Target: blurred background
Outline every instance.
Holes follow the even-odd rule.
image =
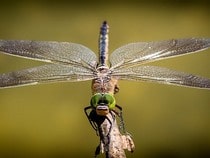
[[[109,48],[110,52],[122,45],[133,42],[142,41],[155,41],[176,38],[199,37],[210,37],[210,5],[204,1],[127,1],[61,1],[46,0],[42,1],[25,1],[1,1],[0,10],[0,39],[16,39],[50,41],[65,41],[83,44],[98,53],[98,38],[99,28],[103,20],[107,20],[110,27],[110,41]],[[99,140],[89,123],[83,111],[84,107],[89,105],[91,95],[90,82],[48,84],[0,90],[0,157],[5,158],[10,157],[31,158],[44,157],[48,158],[87,157],[92,157]],[[189,157],[210,158],[210,91],[205,90],[163,85],[152,83],[120,81],[120,93],[116,94],[117,103],[123,107],[125,124],[128,132],[132,134],[136,147],[135,153],[127,153],[127,158],[184,158]],[[200,75],[210,78],[210,49],[196,54],[156,62],[152,64]],[[0,73],[12,71],[39,65],[39,62],[27,60],[0,54]]]

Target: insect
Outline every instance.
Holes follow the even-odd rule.
[[[92,97],[90,101],[90,106],[85,108],[86,115],[94,129],[97,130],[97,126],[95,123],[98,115],[104,117],[111,112],[115,112],[121,116],[121,107],[117,105],[114,95],[119,91],[118,80],[123,80],[146,81],[183,86],[206,89],[210,89],[210,79],[182,72],[180,72],[161,67],[144,65],[147,63],[200,51],[210,47],[210,39],[201,38],[176,39],[154,42],[145,42],[131,43],[118,48],[110,55],[110,59],[108,61],[108,37],[109,27],[106,21],[104,21],[100,29],[99,42],[99,55],[98,59],[93,51],[82,45],[74,43],[61,42],[14,40],[0,40],[0,52],[7,54],[29,59],[42,61],[49,64],[27,69],[8,73],[0,74],[0,88],[5,88],[32,85],[43,83],[64,81],[69,82],[74,82],[92,80]],[[88,108],[92,110],[90,113],[87,112]]]
[[[145,66],[146,63],[192,53],[206,49],[210,47],[210,39],[201,38],[175,39],[157,42],[145,42],[131,43],[123,46],[115,50],[110,56],[110,60],[108,60],[108,37],[109,27],[106,21],[104,21],[100,29],[99,46],[99,60],[97,60],[95,53],[88,48],[80,44],[64,42],[29,41],[19,40],[0,40],[0,51],[6,54],[45,62],[50,64],[48,64],[41,66],[4,74],[0,74],[0,88],[15,87],[19,86],[32,85],[50,82],[58,82],[62,81],[73,82],[92,80],[92,94],[91,103],[92,107],[96,108],[98,114],[105,116],[109,109],[115,108],[116,102],[114,96],[119,90],[117,82],[121,80],[148,81],[166,84],[170,84],[197,88],[210,89],[210,80],[206,78],[186,73],[176,71],[165,68],[154,66]],[[108,105],[108,108],[98,106],[101,102]]]

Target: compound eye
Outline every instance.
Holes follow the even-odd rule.
[[[96,108],[100,101],[102,97],[102,94],[98,93],[97,93],[96,94],[92,96],[90,103],[93,108]]]
[[[105,99],[108,104],[109,109],[114,109],[115,107],[116,102],[114,96],[112,94],[106,93],[105,93],[103,97],[104,97],[104,101]]]

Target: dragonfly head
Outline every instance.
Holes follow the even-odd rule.
[[[115,100],[114,96],[112,94],[106,93],[96,93],[96,95],[95,93],[91,99],[90,103],[93,109],[95,109],[98,116],[99,115],[104,116],[108,114],[110,110],[114,109],[116,101]]]

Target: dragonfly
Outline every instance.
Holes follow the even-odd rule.
[[[46,62],[47,64],[40,66],[13,72],[11,72],[0,74],[0,88],[7,88],[53,82],[75,82],[92,80],[92,96],[90,102],[90,107],[95,110],[97,115],[104,116],[116,107],[116,101],[114,95],[119,91],[118,80],[148,81],[152,82],[197,88],[207,89],[210,90],[210,79],[187,73],[177,71],[162,67],[145,65],[147,63],[179,56],[204,50],[210,47],[210,39],[206,38],[197,38],[175,39],[153,42],[144,42],[130,43],[120,47],[113,51],[108,61],[109,27],[105,20],[100,27],[99,42],[99,57],[90,49],[80,44],[66,42],[44,41],[16,40],[0,40],[0,52],[6,54],[39,61]]]
[[[80,44],[67,42],[45,41],[17,40],[0,40],[0,52],[9,55],[45,62],[46,64],[40,66],[17,71],[0,74],[0,88],[8,88],[54,82],[75,82],[92,80],[92,96],[90,100],[90,105],[84,109],[90,123],[96,131],[100,130],[97,122],[101,123],[101,117],[107,119],[112,127],[112,120],[107,117],[114,113],[118,115],[120,119],[120,124],[124,133],[126,133],[124,127],[122,116],[122,109],[116,102],[114,95],[119,92],[118,80],[145,81],[154,82],[171,85],[184,86],[195,88],[207,89],[210,90],[210,79],[189,73],[181,72],[162,67],[146,65],[147,63],[193,53],[210,48],[210,38],[197,38],[175,39],[153,42],[144,42],[130,43],[115,49],[108,60],[109,26],[105,20],[100,27],[99,40],[99,56],[97,57],[95,53],[87,47]],[[127,133],[118,139],[121,141],[125,139],[126,148],[131,151],[133,150],[134,146],[132,139]],[[96,155],[98,155],[100,149],[100,145],[96,150]],[[108,131],[108,136],[113,128],[111,127]],[[91,112],[87,112],[90,108]]]

